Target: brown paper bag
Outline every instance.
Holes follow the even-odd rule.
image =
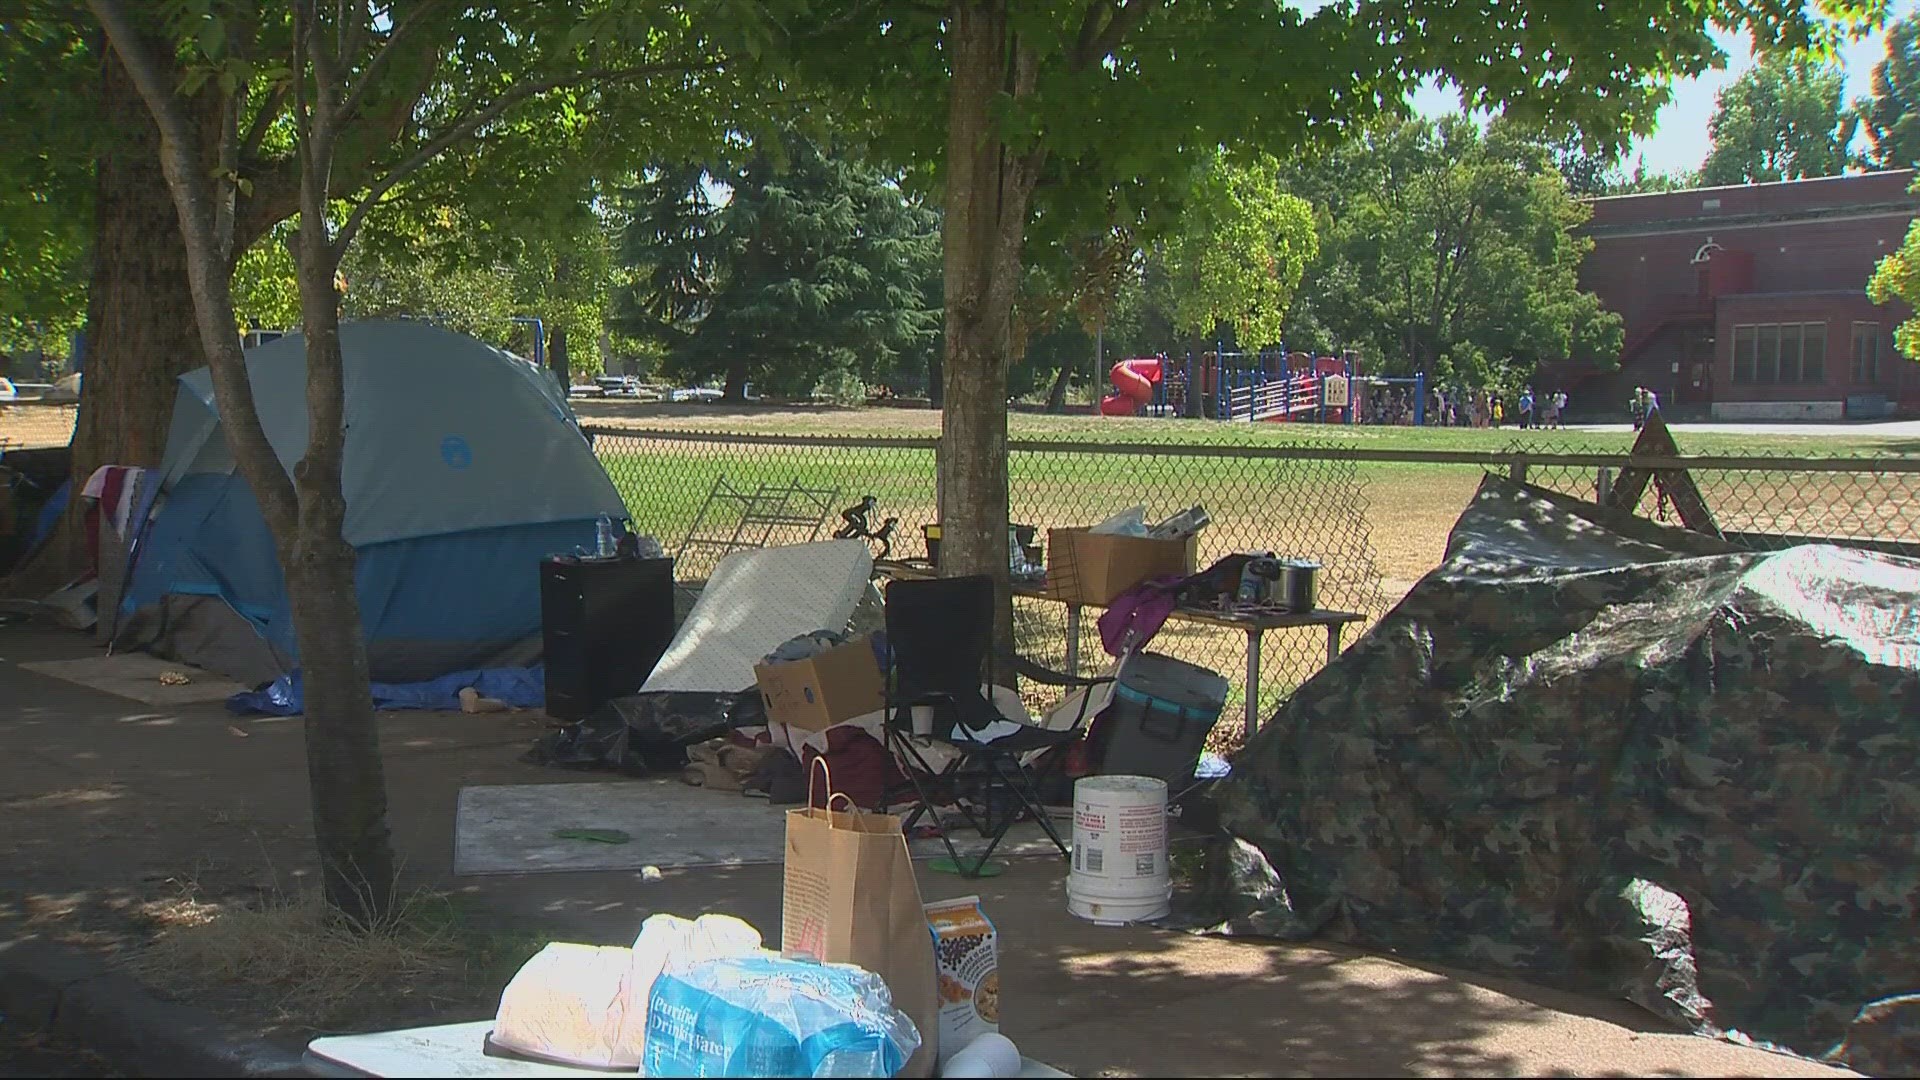
[[[782,949],[808,953],[822,961],[851,963],[879,975],[886,982],[895,1005],[912,1020],[921,1037],[921,1045],[899,1076],[931,1077],[938,1050],[939,1023],[932,940],[899,816],[858,810],[843,793],[834,793],[826,760],[816,759],[817,770],[810,772],[808,807],[787,811],[783,891]],[[815,775],[826,775],[828,794],[824,809],[813,808],[812,786]],[[850,809],[834,810],[837,799]]]

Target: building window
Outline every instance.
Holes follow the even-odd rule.
[[[1881,380],[1882,326],[1872,322],[1853,322],[1852,327],[1852,380],[1855,384],[1866,385],[1878,384]]]
[[[1826,322],[1749,324],[1734,326],[1732,376],[1736,384],[1785,384],[1822,383],[1825,377]]]

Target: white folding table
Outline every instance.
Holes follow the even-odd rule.
[[[310,1042],[302,1063],[308,1074],[320,1077],[430,1078],[593,1077],[632,1075],[484,1055],[483,1040],[493,1025],[490,1020],[375,1033],[324,1037]],[[1070,1075],[1023,1056],[1019,1078],[1056,1078]]]

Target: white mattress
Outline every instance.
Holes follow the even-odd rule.
[[[738,692],[755,685],[754,665],[769,653],[795,636],[824,629],[843,631],[870,581],[873,558],[864,540],[837,540],[738,552],[721,559],[675,639],[643,686],[642,691]]]

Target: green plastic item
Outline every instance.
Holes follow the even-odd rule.
[[[929,861],[928,866],[935,871],[964,877],[968,875],[952,857],[940,856]],[[1000,876],[1006,871],[1008,863],[998,860],[989,860],[970,876],[978,878],[988,878]],[[969,860],[966,864],[970,868],[973,862]]]
[[[616,845],[630,842],[631,836],[627,833],[619,830],[584,828],[557,829],[552,835],[557,838]]]

